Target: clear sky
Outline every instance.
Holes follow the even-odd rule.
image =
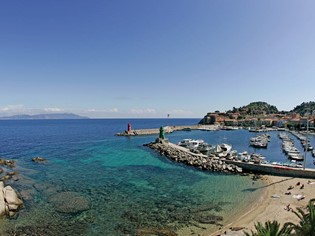
[[[127,117],[165,117],[168,113],[173,117],[203,117],[207,112],[218,110],[223,111],[255,101],[265,101],[281,110],[290,110],[303,102],[314,101],[315,79],[315,0],[266,0],[262,1],[244,0],[67,0],[18,0],[14,1],[0,0],[0,115],[29,114],[48,112],[71,112],[96,118]]]

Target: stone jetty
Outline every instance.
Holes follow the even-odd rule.
[[[159,134],[160,130],[160,128],[154,128],[152,129],[136,129],[126,130],[123,132],[118,133],[115,135],[120,136],[129,136],[146,135],[150,135]],[[171,133],[175,131],[186,131],[195,130],[199,128],[199,125],[189,125],[185,126],[167,126],[163,127],[165,133]]]
[[[233,164],[229,164],[225,163],[225,161],[215,157],[209,157],[205,155],[201,154],[191,153],[188,149],[169,142],[165,140],[157,138],[155,142],[152,142],[144,145],[156,151],[174,161],[186,164],[187,165],[196,167],[205,170],[216,171],[214,172],[238,173],[242,172],[242,169]]]

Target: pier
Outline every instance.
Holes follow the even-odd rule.
[[[154,128],[152,129],[134,129],[126,130],[123,132],[115,134],[118,136],[131,136],[146,135],[150,135],[159,134],[160,130],[160,128]],[[165,133],[171,133],[175,131],[184,131],[197,130],[199,127],[199,125],[189,125],[185,126],[167,126],[163,127]]]

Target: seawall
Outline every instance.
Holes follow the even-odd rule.
[[[264,164],[254,164],[237,161],[226,160],[225,162],[228,163],[233,164],[242,168],[244,172],[248,172],[259,173],[274,175],[290,177],[306,178],[310,178],[315,179],[315,169],[308,169],[308,168],[304,170],[301,168],[294,168],[283,166],[272,165]]]

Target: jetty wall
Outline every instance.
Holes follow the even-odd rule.
[[[129,136],[146,135],[150,135],[159,134],[160,130],[159,128],[155,128],[151,129],[137,129],[128,131],[126,130],[123,132],[115,134],[118,136]],[[167,133],[171,133],[175,131],[193,130],[198,129],[199,125],[186,125],[182,126],[168,126],[164,127],[164,132]]]
[[[315,169],[307,169],[303,170],[302,168],[294,168],[283,166],[272,165],[262,164],[255,164],[243,162],[227,160],[224,162],[228,163],[233,164],[242,168],[244,172],[248,172],[259,173],[275,175],[291,177],[306,178],[310,178],[315,179]]]

